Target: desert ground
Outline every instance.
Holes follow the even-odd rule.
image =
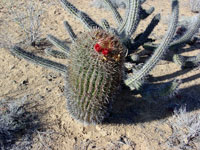
[[[150,73],[155,79],[154,83],[162,83],[167,82],[175,78],[182,79],[182,83],[180,87],[179,96],[166,100],[156,100],[153,102],[147,100],[143,100],[139,95],[136,96],[127,89],[122,91],[114,105],[111,115],[106,119],[106,123],[99,125],[84,125],[72,118],[66,109],[66,100],[64,94],[64,79],[62,75],[58,73],[30,63],[13,55],[5,48],[0,48],[0,99],[16,99],[26,96],[28,101],[40,101],[41,105],[33,110],[36,112],[47,112],[40,116],[40,121],[46,124],[47,133],[40,138],[38,133],[33,134],[33,143],[30,148],[33,150],[41,149],[64,150],[159,150],[176,149],[166,144],[168,140],[173,133],[170,122],[173,121],[173,111],[170,106],[174,104],[187,106],[188,113],[200,113],[200,71],[198,68],[181,70],[179,66],[172,62],[161,60],[154,69]],[[82,24],[67,12],[57,3],[47,6],[48,1],[38,1],[38,5],[45,5],[45,12],[41,22],[41,29],[42,33],[41,37],[45,37],[47,34],[51,34],[63,40],[65,40],[70,44],[70,40],[69,36],[65,30],[63,24],[64,19],[68,21],[77,35],[81,32],[85,31]],[[171,7],[170,0],[148,0],[142,5],[146,8],[155,7],[155,12],[147,19],[141,22],[135,34],[142,32],[155,14],[160,13],[162,20],[150,36],[155,39],[161,39],[167,31],[167,19],[171,12]],[[85,12],[98,23],[100,23],[100,19],[104,18],[108,20],[112,26],[116,26],[111,13],[103,8],[99,9],[91,6],[91,0],[68,0],[72,3],[79,9]],[[197,14],[191,12],[189,5],[189,0],[180,0],[180,17],[189,17]],[[67,62],[60,59],[56,59],[49,56],[46,56],[43,49],[35,49],[28,47],[27,50],[32,52],[36,55],[38,55],[67,65]],[[200,49],[200,45],[186,46],[183,50],[183,55],[188,56],[193,56],[199,53]],[[1,0],[0,5],[0,21],[1,22],[9,16],[6,5]],[[26,4],[27,0],[16,1],[16,3]],[[19,33],[14,33],[18,35],[16,39],[24,35]],[[0,29],[4,32],[11,29],[9,28]],[[118,9],[123,16],[124,9]],[[13,23],[12,27],[16,29],[17,25]],[[194,149],[200,149],[200,147],[194,146]]]

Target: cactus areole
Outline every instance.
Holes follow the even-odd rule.
[[[120,86],[122,81],[123,71],[123,66],[125,55],[125,49],[116,36],[110,33],[100,29],[94,29],[90,31],[83,34],[78,37],[72,46],[69,55],[69,67],[67,75],[66,90],[66,96],[70,96],[69,97],[67,104],[68,109],[73,117],[85,123],[101,123],[103,119],[107,116],[112,102]]]

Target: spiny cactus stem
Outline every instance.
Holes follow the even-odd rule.
[[[113,15],[115,19],[119,26],[123,21],[123,20],[116,8],[115,8],[110,0],[104,0],[104,2],[110,9],[113,14]]]
[[[128,0],[127,6],[125,14],[125,19],[123,19],[123,21],[119,27],[118,27],[117,31],[119,35],[123,37],[125,33],[126,24],[127,24],[130,11],[129,7],[130,9],[130,1],[132,0]]]
[[[63,6],[65,10],[66,10],[70,13],[77,17],[78,17],[78,12],[80,12],[76,7],[66,0],[60,0],[61,5]]]
[[[67,59],[68,57],[69,56],[65,53],[55,50],[54,50],[50,48],[46,48],[45,51],[45,53],[56,58],[63,59]]]
[[[176,29],[176,27],[178,20],[179,9],[178,5],[178,1],[176,0],[172,0],[172,14],[170,24],[166,35],[163,40],[159,46],[155,51],[151,57],[137,73],[134,73],[134,75],[125,80],[125,84],[131,88],[131,90],[132,90],[139,87],[135,86],[136,85],[140,85],[142,81],[143,78],[148,74],[161,58],[164,54],[168,48],[168,46],[172,39]]]
[[[99,29],[103,27],[100,26],[94,21],[85,13],[83,12],[79,12],[78,14],[78,18],[85,26],[88,30],[90,30],[94,28],[99,28]]]
[[[66,45],[67,44],[62,41],[56,38],[55,36],[51,35],[47,35],[47,39],[54,45],[61,50],[66,53],[68,53],[70,48]]]
[[[148,100],[150,99],[154,100],[160,98],[165,98],[163,99],[169,98],[173,96],[178,92],[178,88],[182,82],[180,79],[175,79],[175,80],[165,83],[164,83],[160,85],[153,85],[155,84],[148,85],[150,84],[143,85],[142,90],[141,88],[141,93],[142,97]]]
[[[43,57],[36,56],[29,52],[25,51],[19,47],[16,46],[14,47],[10,50],[13,54],[19,56],[17,57],[23,58],[31,62],[42,66],[45,67],[55,70],[63,74],[66,74],[67,70],[67,67],[65,65],[55,62],[51,61],[47,59],[41,58]]]
[[[70,38],[72,41],[73,43],[75,41],[77,37],[72,29],[72,28],[67,21],[64,21],[64,26],[70,37]]]
[[[185,34],[180,38],[176,40],[171,42],[169,46],[170,51],[171,50],[175,50],[180,47],[182,46],[191,40],[191,39],[198,30],[200,26],[200,14],[195,17],[197,17],[196,21],[193,22],[193,23]],[[159,46],[155,44],[144,44],[143,47],[147,50],[152,50],[152,51],[156,49]]]
[[[189,57],[185,56],[177,55],[179,54],[174,54],[173,59],[174,62],[179,65],[183,68],[187,68],[198,67],[196,66],[200,65],[200,54],[199,54],[196,56]]]
[[[138,25],[140,20],[140,15],[139,17],[140,11],[140,7],[141,5],[140,0],[130,0],[130,7],[128,19],[125,30],[126,36],[126,38],[130,38],[135,31]]]
[[[196,20],[196,22],[195,20],[189,29],[180,39],[173,41],[170,45],[171,48],[176,47],[179,45],[180,45],[189,41],[192,37],[193,35],[194,37],[195,32],[196,34],[200,26],[200,14],[199,14],[195,17],[197,17]]]
[[[105,19],[103,19],[101,20],[103,28],[108,31],[110,28],[109,22]]]
[[[86,13],[80,11],[74,6],[69,2],[66,0],[60,0],[60,2],[64,8],[65,9],[72,14],[84,24],[86,28],[87,27],[89,30],[92,29],[94,27],[101,28],[98,24],[93,21]]]
[[[177,94],[178,90],[179,87],[182,82],[182,80],[180,79],[174,79],[171,84],[167,87],[163,89],[159,92],[160,97],[164,97],[162,98],[169,97],[170,98],[171,97],[175,95],[173,94]]]

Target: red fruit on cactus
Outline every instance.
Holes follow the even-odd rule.
[[[102,52],[102,53],[104,56],[108,55],[109,51],[107,48],[104,48]]]
[[[101,52],[102,50],[101,46],[99,46],[101,45],[97,43],[94,45],[94,49],[98,52]]]

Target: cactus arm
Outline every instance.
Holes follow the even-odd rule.
[[[110,28],[109,22],[107,20],[103,19],[100,21],[102,22],[102,26],[105,30],[109,30]]]
[[[173,59],[173,60],[176,64],[181,66],[183,68],[189,68],[196,67],[200,65],[200,54],[199,54],[196,56],[189,57],[183,56],[176,54],[174,54]]]
[[[178,91],[178,89],[181,83],[181,80],[177,79],[174,80],[160,85],[149,84],[143,85],[141,90],[141,94],[144,99],[149,100],[155,101],[156,99],[161,98],[163,99],[170,98],[175,95]]]
[[[176,0],[172,0],[172,14],[170,24],[166,35],[159,46],[155,51],[151,57],[150,58],[138,72],[133,74],[130,76],[124,81],[126,85],[130,87],[131,90],[140,88],[141,85],[145,76],[149,73],[161,58],[164,54],[168,48],[168,46],[172,39],[174,35],[176,28],[176,27],[178,20],[178,11],[179,13],[178,6],[178,1]]]
[[[125,28],[126,38],[130,38],[135,31],[139,23],[140,19],[140,14],[139,16],[140,10],[140,0],[130,0],[130,6],[129,10],[130,9],[129,11],[128,20]]]
[[[103,28],[101,27],[89,17],[86,13],[82,12],[79,12],[78,15],[78,17],[82,23],[83,23],[88,30],[90,30],[94,28]]]
[[[189,41],[190,41],[190,40],[198,30],[200,26],[200,14],[199,14],[195,17],[197,17],[196,19],[186,33],[179,39],[174,41],[170,44],[170,48],[176,47],[185,43]]]
[[[176,40],[171,42],[169,46],[170,51],[171,50],[175,50],[182,45],[185,44],[190,41],[190,40],[198,30],[200,26],[200,14],[198,15],[197,16],[196,22],[195,20],[193,23],[186,33],[180,38]],[[147,50],[154,50],[159,46],[154,44],[149,43],[148,44],[144,44],[143,47]]]
[[[54,45],[61,50],[66,53],[68,53],[70,49],[64,42],[56,38],[55,36],[51,35],[47,35],[47,39]]]
[[[50,48],[46,48],[45,51],[46,54],[52,56],[56,58],[63,59],[69,58],[67,57],[69,56],[65,53],[55,50],[54,50]]]
[[[103,19],[101,20],[103,29],[116,35],[118,35],[117,31],[115,31],[117,30],[111,27],[110,26],[109,22],[105,19]]]
[[[122,18],[116,8],[115,8],[110,0],[103,0],[105,4],[106,4],[113,14],[113,15],[115,19],[119,26],[121,24],[123,20],[122,19]]]
[[[73,43],[77,37],[71,27],[67,21],[64,21],[64,26],[69,35],[71,40],[72,40]]]
[[[35,64],[41,65],[41,66],[49,68],[64,74],[67,72],[67,67],[65,65],[55,62],[51,61],[47,59],[41,58],[43,57],[36,56],[33,54],[29,52],[25,51],[19,47],[16,46],[11,49],[10,50],[12,54],[13,52],[13,54],[18,56],[18,57],[26,59],[26,60],[31,62]]]
[[[76,7],[66,0],[60,0],[60,2],[64,9],[66,10],[73,15],[77,17],[79,16],[77,15],[79,11],[80,12]]]
[[[74,6],[69,2],[66,0],[60,0],[60,2],[64,9],[68,11],[68,12],[72,14],[84,24],[88,29],[93,29],[91,28],[96,27],[101,28],[98,24],[91,19],[88,15],[83,12],[80,11]]]
[[[151,21],[149,25],[147,27],[143,33],[139,38],[133,45],[133,48],[136,49],[140,46],[144,44],[148,38],[151,33],[159,22],[160,20],[160,14],[158,14],[155,16],[154,17]]]
[[[117,31],[119,35],[124,36],[124,34],[125,28],[127,23],[130,10],[129,7],[130,9],[130,0],[128,0],[127,6],[125,14],[125,16],[122,23],[121,24],[118,28]]]
[[[194,56],[187,58],[187,61],[190,61],[195,63],[198,64],[200,63],[200,53],[198,54],[196,55],[198,56]]]
[[[183,56],[176,54],[174,54],[173,57],[173,62],[178,65],[183,66],[185,66],[185,60]]]
[[[143,20],[145,19],[154,12],[155,8],[153,7],[149,8],[151,9],[146,10],[141,7],[140,12],[140,19],[144,19]]]
[[[150,51],[154,51],[158,46],[158,44],[149,43],[145,43],[143,46],[144,49]]]

